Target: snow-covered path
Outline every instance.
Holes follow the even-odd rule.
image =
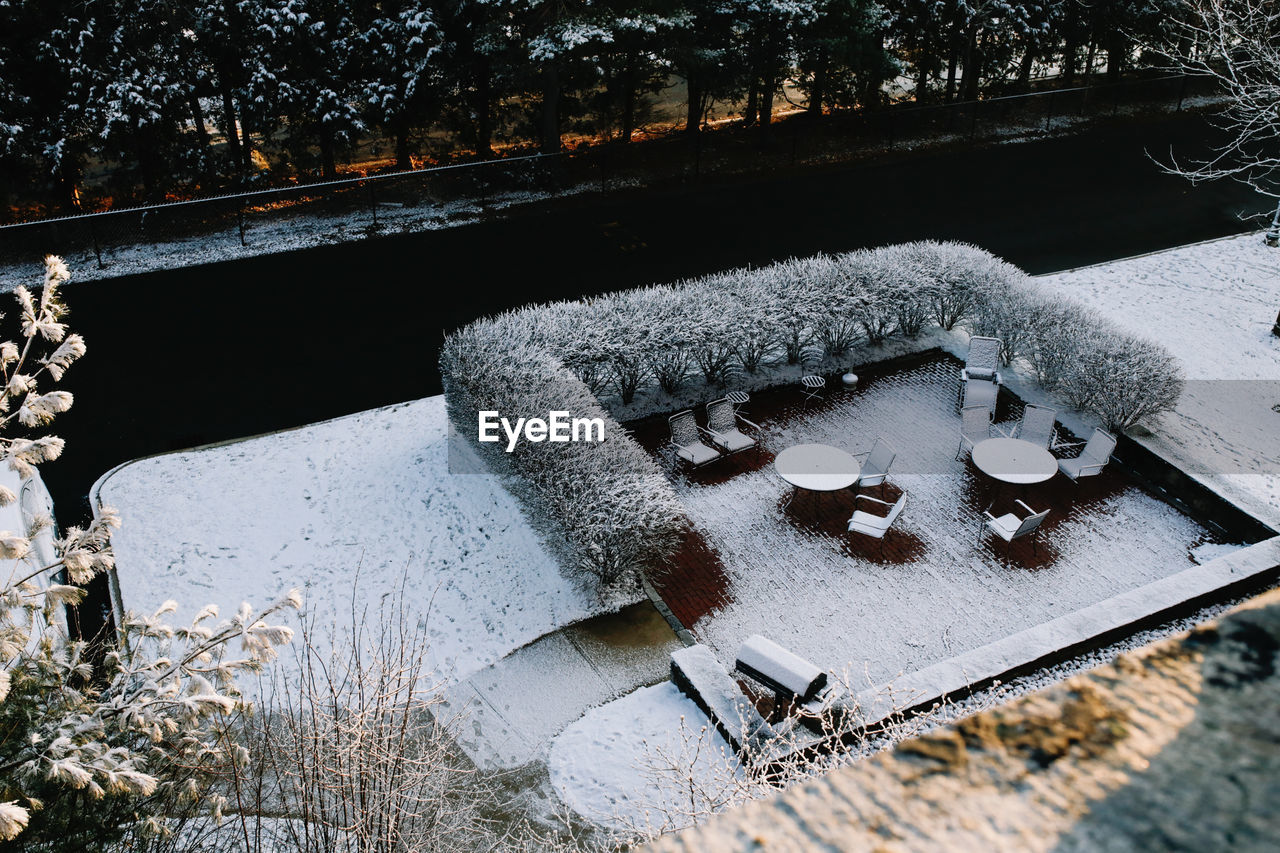
[[[1280,250],[1266,247],[1258,233],[1185,246],[1158,253],[1042,277],[1038,280],[1046,287],[1079,298],[1130,329],[1165,345],[1183,361],[1189,382],[1177,409],[1153,426],[1154,436],[1141,439],[1219,492],[1273,525],[1280,524],[1280,413],[1272,408],[1280,403],[1280,339],[1270,333],[1280,306]]]

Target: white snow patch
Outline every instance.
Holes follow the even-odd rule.
[[[1191,559],[1198,565],[1203,565],[1214,560],[1227,555],[1248,546],[1237,544],[1226,544],[1204,543],[1190,549]]]
[[[181,602],[178,621],[212,601],[227,615],[245,600],[262,607],[292,587],[301,587],[321,626],[350,624],[352,607],[367,608],[374,619],[383,598],[404,595],[412,614],[425,621],[435,675],[460,680],[545,633],[603,611],[593,594],[566,578],[499,479],[487,473],[450,473],[444,400],[438,396],[222,446],[144,459],[122,467],[101,483],[100,500],[119,509],[125,523],[114,539],[122,597],[126,608],[149,612],[171,597]],[[454,470],[485,470],[479,459],[459,460],[455,454]],[[462,442],[454,442],[454,454],[471,453]]]
[[[695,810],[735,789],[744,772],[723,738],[711,728],[702,712],[671,683],[642,688],[588,712],[552,742],[549,761],[551,783],[562,800],[583,816],[602,825],[625,829],[651,828],[663,831],[680,828],[693,822],[687,813],[691,787],[700,793],[693,795]],[[684,775],[676,768],[692,768],[687,778],[676,778]]]
[[[1149,441],[1157,451],[1180,462],[1182,468],[1271,524],[1280,523],[1280,411],[1272,408],[1280,403],[1280,339],[1270,333],[1280,306],[1280,250],[1265,246],[1261,234],[1250,233],[1038,278],[1045,287],[1076,298],[1100,310],[1121,325],[1168,347],[1183,363],[1190,382],[1176,410],[1151,427],[1157,435]]]

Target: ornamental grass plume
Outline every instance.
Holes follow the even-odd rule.
[[[113,509],[101,506],[89,524],[70,527],[56,540],[48,514],[24,514],[24,531],[0,530],[0,784],[0,840],[20,839],[28,849],[99,848],[141,828],[166,833],[172,814],[195,803],[218,815],[226,801],[211,787],[221,771],[239,761],[244,749],[226,740],[214,720],[245,705],[236,678],[276,657],[276,647],[291,640],[293,630],[274,621],[280,610],[299,607],[301,597],[294,591],[260,612],[245,603],[233,618],[217,621],[217,608],[205,607],[188,626],[175,628],[165,621],[169,606],[146,618],[127,613],[113,636],[94,639],[94,646],[69,632],[63,607],[84,601],[83,585],[115,567],[110,541],[121,520]],[[75,398],[65,390],[37,390],[40,383],[58,384],[87,349],[82,336],[68,333],[58,287],[71,277],[63,259],[48,255],[39,297],[20,286],[14,293],[19,309],[18,335],[0,342],[0,461],[24,481],[36,477],[38,465],[58,459],[65,443],[52,435],[7,435],[16,424],[28,430],[42,428],[71,407]],[[0,486],[0,507],[17,502],[15,490]],[[226,654],[237,638],[245,655]]]

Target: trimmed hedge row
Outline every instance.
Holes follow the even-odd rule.
[[[1074,300],[1044,292],[1020,269],[970,245],[927,241],[843,254],[787,260],[759,269],[737,269],[675,284],[619,292],[577,301],[531,306],[481,320],[447,337],[440,364],[451,414],[464,431],[474,430],[478,409],[493,409],[509,417],[545,417],[550,410],[570,410],[574,416],[606,418],[606,443],[521,446],[511,455],[517,471],[534,487],[548,518],[559,519],[579,555],[580,567],[606,586],[622,582],[669,556],[683,524],[679,502],[652,458],[623,432],[599,400],[611,396],[626,405],[647,388],[673,393],[690,380],[722,384],[733,371],[762,374],[777,366],[845,356],[858,346],[878,344],[891,337],[913,338],[934,327],[995,336],[1004,341],[1003,361],[1025,363],[1045,389],[1119,430],[1174,407],[1184,383],[1176,359],[1160,346],[1134,336]]]

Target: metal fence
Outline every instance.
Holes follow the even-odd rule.
[[[147,269],[140,252],[154,256],[161,246],[168,258],[162,265],[175,266],[186,253],[208,260],[270,249],[283,249],[385,233],[400,233],[486,215],[511,205],[572,192],[614,192],[645,185],[698,180],[834,162],[897,147],[1053,132],[1075,122],[1109,116],[1181,110],[1189,98],[1213,93],[1210,79],[1172,76],[939,105],[905,105],[824,116],[819,122],[794,115],[767,128],[721,130],[622,145],[603,145],[572,153],[535,155],[294,186],[0,226],[0,277],[17,268],[38,271],[39,258],[48,251],[107,267]]]

